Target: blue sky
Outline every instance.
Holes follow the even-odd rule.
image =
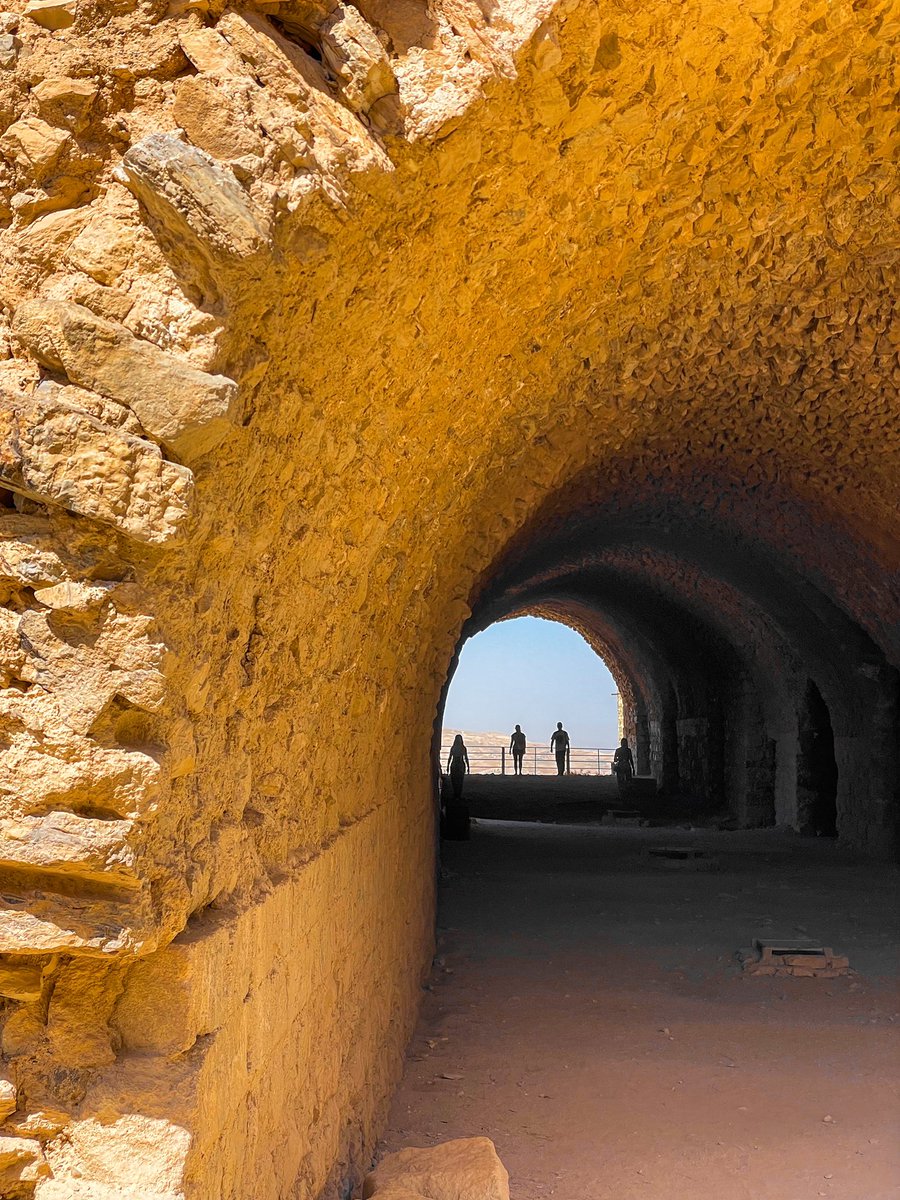
[[[529,617],[500,622],[467,641],[449,690],[443,726],[475,732],[510,732],[518,722],[530,741],[547,741],[558,720],[563,722],[575,746],[615,747],[617,740],[616,686],[606,666],[577,633],[556,622]]]

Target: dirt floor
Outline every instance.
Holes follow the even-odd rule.
[[[532,776],[469,775],[465,785],[465,800],[473,816],[491,819],[507,819],[553,823],[598,823],[605,812],[613,808],[626,808],[638,810],[647,817],[664,818],[671,815],[672,803],[657,796],[655,781],[649,778],[633,780],[627,794],[620,793],[614,776],[608,775]],[[679,812],[689,812],[689,806],[679,806]]]
[[[600,1200],[895,1200],[900,1196],[898,1029],[900,1021],[894,868],[845,860],[834,843],[767,830],[738,833],[478,820],[469,842],[444,843],[438,958],[381,1151],[480,1134],[492,1137],[510,1173],[513,1200],[533,1200],[551,1195]],[[849,956],[855,975],[830,980],[751,978],[740,973],[733,952],[766,935],[816,938]],[[659,844],[695,845],[716,854],[715,871],[690,871],[653,862],[646,849]]]

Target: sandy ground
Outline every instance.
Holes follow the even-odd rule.
[[[893,1200],[900,1196],[897,949],[893,931],[897,876],[892,867],[847,862],[834,844],[768,831],[734,833],[479,821],[469,842],[444,844],[438,958],[381,1151],[483,1133],[493,1139],[510,1173],[513,1200],[533,1200],[551,1195],[598,1200]],[[857,974],[836,980],[750,978],[739,973],[733,951],[764,935],[817,937],[849,956]],[[687,873],[653,864],[647,846],[680,842],[714,850],[719,870]]]

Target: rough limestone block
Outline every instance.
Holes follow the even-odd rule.
[[[33,889],[11,894],[4,892],[4,905],[0,910],[0,955],[21,953],[21,948],[26,945],[33,954],[47,954],[89,952],[116,954],[146,946],[152,949],[158,934],[143,896],[132,889],[116,892],[114,896],[97,898],[89,891],[73,895],[71,889],[55,892],[48,888],[42,891]]]
[[[231,171],[200,150],[183,142],[174,134],[150,134],[133,146],[124,157],[120,170],[122,178],[155,218],[162,222],[174,237],[187,237],[198,242],[214,259],[243,260],[255,255],[265,248],[269,240],[268,224]]]
[[[62,152],[71,141],[71,135],[67,132],[54,127],[38,117],[28,116],[12,124],[0,138],[0,150],[20,166],[29,169],[37,179],[43,179],[52,173]]]
[[[15,1085],[9,1078],[0,1078],[0,1121],[5,1121],[8,1116],[14,1112],[17,1106],[17,1090]]]
[[[73,512],[113,526],[134,539],[151,544],[161,544],[175,539],[187,515],[191,501],[193,478],[188,468],[165,461],[159,449],[150,442],[116,431],[80,411],[36,395],[28,397],[16,393],[0,392],[0,484],[40,501],[61,506]]]
[[[42,588],[35,589],[35,599],[53,610],[77,613],[92,613],[99,609],[110,597],[110,593],[118,587],[118,583],[103,581],[88,583],[67,581]]]
[[[137,237],[135,230],[108,213],[99,212],[93,217],[88,225],[77,234],[68,251],[68,260],[74,266],[105,286],[113,285],[128,266]]]
[[[375,102],[385,96],[397,91],[397,81],[386,52],[373,29],[353,5],[340,2],[322,27],[322,48],[326,60],[341,81],[343,94],[352,108],[358,111],[368,111]]]
[[[79,304],[56,301],[33,301],[20,306],[14,317],[14,332],[43,365],[65,372],[72,382],[118,400],[132,409],[145,431],[185,459],[208,452],[227,435],[236,417],[237,385],[229,378],[200,371],[186,360],[135,337],[124,327],[99,317]]]
[[[42,872],[60,872],[77,879],[92,880],[124,886],[137,885],[134,864],[134,852],[127,840],[134,827],[131,821],[97,820],[63,812],[52,812],[44,816],[28,816],[0,820],[0,872],[5,867],[27,868]]]
[[[402,1194],[413,1194],[431,1200],[509,1200],[509,1178],[491,1140],[483,1137],[452,1140],[427,1149],[408,1148],[385,1157],[374,1171],[365,1178],[363,1186],[363,1200],[378,1196],[385,1200],[398,1200]]]
[[[74,22],[74,0],[30,0],[25,9],[25,15],[46,29],[59,30],[70,27]]]
[[[219,159],[227,160],[249,155],[262,156],[266,147],[263,139],[227,93],[218,85],[216,80],[204,75],[192,75],[178,80],[175,86],[175,100],[172,110],[173,118],[186,132],[194,144]]]
[[[66,77],[55,77],[40,81],[31,90],[38,103],[41,113],[51,121],[61,121],[76,132],[80,131],[87,123],[90,111],[98,93],[98,81],[91,79],[78,79]]]
[[[23,584],[34,587],[52,585],[66,580],[69,576],[69,570],[60,553],[60,547],[53,535],[46,517],[8,512],[0,520],[0,584]]]
[[[40,1143],[34,1139],[15,1137],[0,1135],[0,1195],[12,1197],[32,1194],[30,1187],[28,1192],[19,1189],[24,1185],[33,1185],[40,1179],[51,1173],[45,1160]]]

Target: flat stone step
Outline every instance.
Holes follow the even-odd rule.
[[[754,938],[751,949],[739,952],[744,971],[755,975],[833,978],[850,972],[848,956],[834,954],[832,947],[807,939],[775,938]]]

